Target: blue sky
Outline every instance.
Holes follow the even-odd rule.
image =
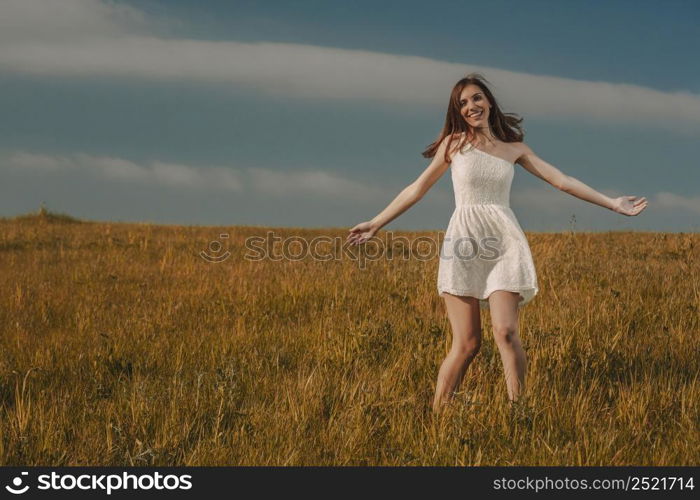
[[[147,221],[172,224],[350,227],[377,214],[430,163],[419,153],[435,139],[441,127],[451,86],[466,73],[479,70],[491,83],[503,109],[524,116],[525,142],[547,162],[610,196],[631,194],[648,197],[649,206],[639,217],[625,217],[560,192],[516,165],[510,203],[525,231],[567,231],[575,213],[577,230],[699,231],[700,175],[697,171],[700,131],[700,66],[693,62],[700,40],[696,24],[700,14],[698,2],[591,1],[387,2],[282,2],[192,1],[4,0],[0,8],[0,217],[35,211],[43,200],[50,209],[94,220]],[[454,206],[449,170],[420,202],[385,228],[389,229],[445,229]]]

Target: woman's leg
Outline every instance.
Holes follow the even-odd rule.
[[[444,360],[439,371],[433,405],[433,411],[439,412],[443,404],[449,401],[459,386],[469,365],[480,349],[482,336],[479,304],[477,299],[473,297],[461,297],[445,293],[444,297],[448,316],[452,330],[452,342],[450,351]]]
[[[516,402],[525,390],[525,380],[527,368],[527,359],[518,334],[518,302],[520,298],[519,293],[502,290],[498,290],[489,295],[489,305],[492,321],[494,338],[500,353],[504,369],[509,399]]]

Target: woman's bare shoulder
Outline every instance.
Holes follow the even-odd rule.
[[[452,133],[454,134],[449,134],[445,136],[442,140],[442,146],[443,144],[446,149],[449,142],[449,154],[451,155],[458,151],[459,146],[461,141],[462,141],[463,133]]]
[[[526,141],[522,141],[518,142],[514,142],[510,144],[515,148],[519,153],[524,154],[532,151],[529,146],[524,142]]]
[[[509,144],[514,150],[517,156],[516,157],[515,163],[520,163],[521,159],[525,156],[534,152],[530,148],[523,140],[519,142],[513,142]]]

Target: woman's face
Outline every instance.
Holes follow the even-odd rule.
[[[487,127],[490,110],[490,104],[486,96],[479,86],[471,84],[465,87],[462,91],[459,102],[460,106],[460,112],[463,117],[470,126],[476,128]]]

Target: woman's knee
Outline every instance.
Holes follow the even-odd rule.
[[[518,340],[518,336],[517,325],[509,323],[506,324],[493,325],[493,331],[496,342],[502,344],[511,344]]]
[[[481,346],[481,333],[469,336],[467,339],[457,343],[453,343],[452,350],[461,360],[465,361],[470,360],[476,356],[480,350]]]

